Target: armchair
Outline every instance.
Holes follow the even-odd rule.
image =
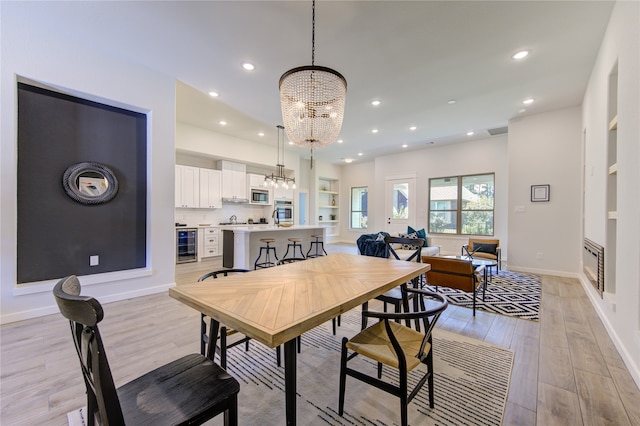
[[[474,268],[471,261],[454,258],[438,257],[429,257],[425,256],[422,261],[431,265],[431,269],[426,274],[426,280],[429,285],[436,286],[436,292],[438,286],[442,286],[473,293],[473,314],[475,317],[476,303],[476,296],[478,287],[483,283],[481,276],[485,266]],[[483,302],[486,288],[486,281],[483,286]]]
[[[479,239],[469,238],[468,244],[463,245],[461,251],[461,255],[469,255],[473,257],[496,260],[497,262],[496,268],[498,274],[501,268],[501,256],[500,239]]]

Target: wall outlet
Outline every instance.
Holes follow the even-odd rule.
[[[91,256],[90,257],[90,266],[98,266],[99,264],[99,256],[97,255],[93,255]]]
[[[538,252],[536,256],[537,260],[543,260],[543,253]]]

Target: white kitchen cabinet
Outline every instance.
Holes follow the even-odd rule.
[[[200,193],[199,189],[200,185],[200,177],[199,168],[190,166],[176,165],[175,168],[175,207],[182,208],[198,208],[200,205]]]
[[[247,188],[247,181],[246,168],[245,164],[222,160],[219,163],[222,175],[222,200],[232,202],[235,200],[241,200],[248,201]]]
[[[247,174],[248,178],[248,187],[251,188],[264,188],[265,176],[266,175],[259,174],[249,173]]]
[[[217,256],[221,255],[222,253],[220,249],[221,245],[219,228],[209,227],[205,228],[200,228],[198,238],[199,243],[198,252],[198,260],[205,258]]]
[[[282,187],[277,187],[279,188],[274,188],[273,192],[275,201],[276,200],[286,200],[293,201],[294,192],[295,191],[291,188],[286,189]]]
[[[219,170],[207,169],[199,168],[200,178],[200,185],[199,189],[200,193],[200,197],[199,204],[200,208],[222,208],[221,193],[221,173]]]

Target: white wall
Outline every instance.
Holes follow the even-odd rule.
[[[0,158],[1,169],[0,180],[2,203],[0,221],[1,240],[0,253],[0,267],[1,323],[58,312],[51,294],[54,281],[31,285],[16,285],[16,212],[17,92],[16,83],[19,76],[60,88],[71,94],[148,113],[148,227],[147,231],[148,251],[147,255],[148,269],[125,272],[93,275],[80,281],[85,284],[92,283],[90,290],[85,291],[107,302],[162,291],[174,284],[174,241],[173,222],[174,184],[173,173],[165,173],[174,166],[175,83],[173,79],[83,44],[81,34],[67,39],[54,30],[46,15],[40,14],[37,5],[20,2],[2,2],[0,51],[2,59],[0,78],[1,103]]]
[[[510,120],[509,125],[509,247],[508,256],[510,269],[564,276],[578,276],[581,241],[581,198],[582,155],[580,122],[581,118],[580,109],[576,107]],[[550,202],[530,202],[531,185],[550,184]],[[522,207],[524,211],[516,212],[516,207]],[[538,253],[542,253],[542,259],[537,258]]]
[[[365,162],[360,162],[343,167],[340,188],[341,195],[340,199],[340,203],[342,207],[340,217],[341,222],[340,239],[342,242],[354,244],[359,236],[366,233],[372,233],[378,231],[372,228],[371,221],[375,214],[375,209],[372,208],[377,196],[377,192],[372,184],[375,178],[375,165],[374,161],[369,161]],[[352,187],[364,187],[368,187],[368,229],[350,229],[350,193]]]
[[[507,137],[503,135],[459,144],[432,147],[420,150],[375,158],[374,179],[370,185],[370,199],[369,232],[377,232],[385,229],[384,202],[385,181],[387,177],[408,174],[416,174],[417,210],[415,227],[428,229],[428,191],[429,179],[442,177],[495,172],[495,208],[494,212],[495,238],[499,239],[504,254],[508,250],[507,232],[507,190],[508,186],[507,147]],[[458,254],[462,244],[468,242],[468,237],[452,236],[437,236],[432,239],[433,244],[442,246],[445,254]],[[503,261],[508,260],[503,253]]]
[[[585,181],[585,236],[604,246],[607,257],[606,227],[607,121],[608,78],[614,66],[618,62],[618,100],[617,161],[618,165],[617,210],[616,278],[615,291],[602,300],[584,276],[580,277],[585,289],[636,382],[640,387],[640,201],[639,197],[640,179],[640,65],[640,2],[617,2],[612,13],[584,98],[582,113],[583,117],[582,123],[585,134],[585,162],[587,174]]]

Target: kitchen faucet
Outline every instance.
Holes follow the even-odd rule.
[[[232,215],[229,219],[229,220],[232,224],[236,224],[237,222],[237,217],[236,215]]]
[[[272,214],[272,218],[274,219],[274,224],[277,225],[279,224],[279,218],[277,216],[277,209],[275,209]]]

